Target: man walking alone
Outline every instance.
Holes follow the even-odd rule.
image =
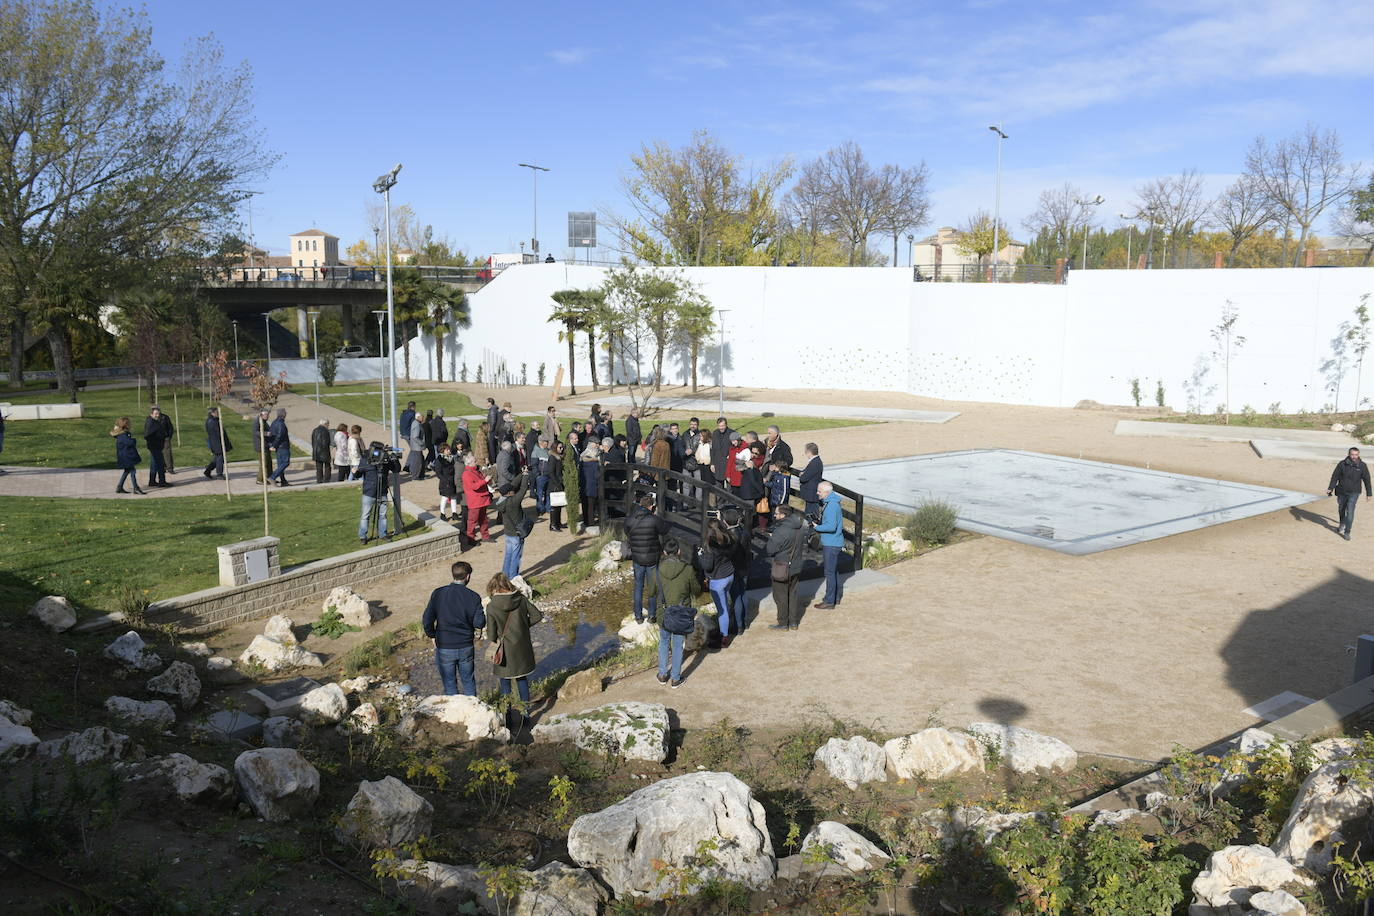
[[[1354,515],[1362,486],[1367,500],[1371,494],[1371,477],[1368,467],[1361,461],[1359,449],[1351,447],[1345,457],[1333,470],[1327,490],[1327,496],[1334,494],[1337,499],[1339,517],[1338,532],[1345,540],[1350,541]]]
[[[427,636],[434,640],[436,663],[445,695],[457,695],[460,680],[464,695],[476,696],[474,640],[486,623],[481,597],[467,586],[472,572],[472,566],[462,560],[451,565],[452,583],[433,591],[422,617],[422,625]]]

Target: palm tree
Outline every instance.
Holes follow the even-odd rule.
[[[575,337],[577,332],[587,330],[590,338],[592,331],[589,327],[588,314],[584,298],[587,291],[575,289],[566,289],[553,292],[550,296],[557,304],[547,321],[563,323],[564,328],[558,335],[560,341],[567,340],[569,357],[568,361],[570,393],[576,396],[575,377]],[[595,368],[593,355],[593,373]]]
[[[393,280],[393,308],[395,319],[399,323],[403,344],[403,359],[406,382],[411,381],[410,351],[409,345],[411,336],[418,327],[418,323],[428,315],[427,301],[433,296],[432,287],[436,284],[420,276],[419,270],[403,269],[395,272]]]
[[[458,288],[447,284],[426,280],[428,288],[426,310],[421,326],[423,332],[433,336],[435,340],[435,353],[437,368],[437,381],[443,382],[443,339],[457,328],[470,328],[471,321],[465,292]]]

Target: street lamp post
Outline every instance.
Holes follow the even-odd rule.
[[[234,356],[236,370],[240,364],[239,355],[238,332],[237,321],[236,319],[231,322],[233,326],[234,346]]]
[[[551,169],[542,166],[521,162],[517,166],[531,169],[533,184],[533,218],[531,242],[531,253],[537,257],[539,250],[537,223],[537,176],[540,171],[547,172]]]
[[[1009,137],[1001,128],[1000,125],[990,125],[989,129],[997,135],[997,158],[994,209],[994,242],[992,254],[993,268],[993,282],[998,282],[998,272],[997,268],[1000,238],[1000,199],[1002,148],[1002,141]]]
[[[374,190],[384,196],[384,204],[386,239],[386,263],[387,321],[389,398],[391,421],[391,444],[393,448],[399,448],[399,431],[396,425],[396,398],[394,356],[395,352],[395,333],[392,264],[392,246],[389,191],[396,185],[398,174],[402,167],[399,162],[390,172],[378,178],[373,185]]]
[[[908,255],[909,267],[914,266],[913,254],[914,250],[914,234],[908,232],[907,236],[908,246]]]
[[[321,400],[320,389],[321,374],[318,349],[316,322],[320,312],[316,310],[308,311],[311,324],[311,328],[312,348],[314,357],[316,372],[316,401],[318,406]]]
[[[718,365],[719,405],[718,417],[724,415],[724,403],[725,399],[723,377],[724,379],[724,315],[730,310],[717,310],[719,324]]]
[[[264,315],[265,341],[266,351],[267,373],[270,378],[271,372],[270,333],[270,312]]]
[[[386,364],[379,361],[382,373],[381,384],[381,425],[387,429],[387,379]],[[379,350],[383,345],[383,321],[388,312],[384,310],[374,310],[373,314],[377,316]]]

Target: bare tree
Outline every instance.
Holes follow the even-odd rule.
[[[1217,197],[1210,206],[1210,214],[1216,225],[1230,237],[1231,242],[1226,265],[1231,266],[1241,245],[1274,219],[1274,214],[1267,196],[1251,176],[1242,175]]]
[[[1178,175],[1155,179],[1137,189],[1139,212],[1152,214],[1157,224],[1163,229],[1166,246],[1164,260],[1166,266],[1170,264],[1169,253],[1173,250],[1173,265],[1178,266],[1178,251],[1180,244],[1192,235],[1207,212],[1209,204],[1202,194],[1202,180],[1196,169],[1186,169]]]
[[[1302,131],[1271,144],[1262,136],[1256,137],[1246,158],[1246,171],[1263,191],[1273,207],[1289,217],[1299,228],[1299,236],[1292,264],[1298,266],[1313,224],[1326,208],[1341,201],[1356,189],[1359,178],[1359,164],[1344,161],[1339,135],[1333,130],[1323,132],[1310,122]]]
[[[1090,208],[1085,202],[1084,192],[1067,182],[1060,188],[1046,189],[1040,193],[1036,208],[1023,222],[1023,226],[1031,233],[1037,233],[1043,230],[1048,231],[1056,240],[1061,250],[1068,252],[1076,226],[1086,225],[1090,219]]]
[[[879,228],[888,205],[880,193],[880,178],[856,142],[846,141],[804,166],[798,184],[807,196],[820,200],[826,224],[841,234],[850,248],[849,265],[865,262],[866,240]]]
[[[1366,246],[1361,263],[1365,266],[1369,265],[1374,254],[1374,175],[1371,175],[1365,188],[1354,190],[1333,221],[1333,227],[1338,234],[1352,241],[1359,241]]]
[[[893,241],[893,266],[897,265],[899,237],[902,233],[918,228],[927,222],[930,203],[927,187],[928,169],[924,162],[913,168],[904,168],[894,165],[885,165],[879,174],[879,198],[884,204],[877,228],[885,234],[891,234]]]

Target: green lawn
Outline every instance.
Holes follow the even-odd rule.
[[[1367,424],[1374,420],[1374,412],[1366,410],[1362,411],[1334,413],[1310,413],[1305,411],[1291,414],[1271,412],[1260,412],[1252,410],[1247,413],[1243,410],[1229,414],[1229,425],[1251,427],[1320,430],[1329,430],[1333,424]],[[1209,414],[1177,414],[1148,418],[1156,422],[1224,425],[1228,422],[1224,416]]]
[[[218,585],[217,546],[262,536],[262,497],[248,496],[165,497],[154,499],[83,500],[37,497],[0,497],[0,535],[5,561],[0,572],[0,605],[19,612],[45,594],[64,595],[76,605],[95,611],[117,610],[122,591],[132,587],[152,601]],[[351,487],[306,491],[270,491],[271,534],[280,538],[283,568],[358,549],[359,490]],[[417,530],[420,523],[408,519],[408,530]]]
[[[139,470],[146,471],[149,461],[141,435],[148,404],[140,403],[138,388],[85,391],[78,394],[86,415],[82,419],[7,421],[4,450],[0,455],[0,464],[28,466],[109,469],[116,468],[114,444],[109,434],[117,417],[128,416],[143,460]],[[204,425],[208,400],[193,388],[175,388],[167,385],[159,389],[159,405],[176,420],[175,411],[179,411],[181,444],[172,443],[176,468],[191,469],[207,465],[210,454],[205,442]],[[226,409],[226,433],[234,447],[229,460],[252,460],[251,425]],[[60,400],[56,392],[0,396],[0,400],[16,404],[55,403]],[[150,397],[146,387],[141,391],[145,402]]]

